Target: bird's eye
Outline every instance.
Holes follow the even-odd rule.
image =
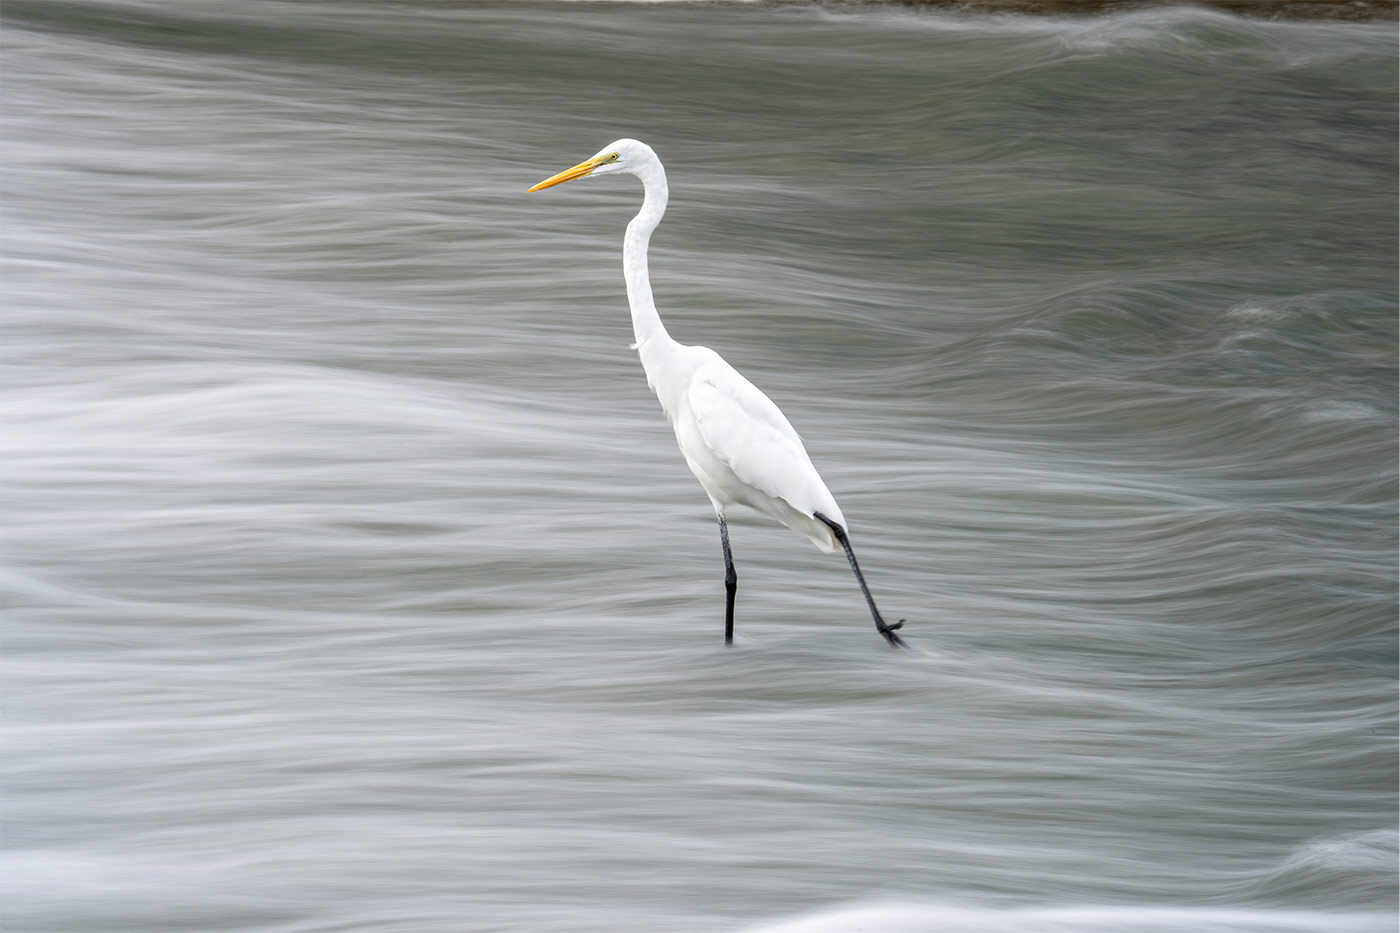
[[[617,161],[620,157],[619,153],[614,152],[608,156],[606,161],[611,162]]]

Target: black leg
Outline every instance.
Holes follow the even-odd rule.
[[[737,586],[737,576],[734,568],[725,518],[722,514],[718,514],[718,518],[725,565],[726,610],[725,615],[725,645],[732,645],[733,637],[734,605]]]
[[[826,524],[832,531],[843,548],[871,612],[879,632],[893,647],[906,647],[906,644],[894,631],[904,625],[904,619],[888,626],[882,618],[865,581],[847,537],[845,530],[841,525],[819,512],[815,512],[814,517]]]

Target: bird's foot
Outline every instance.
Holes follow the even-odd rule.
[[[905,620],[902,619],[895,623],[887,625],[882,621],[877,624],[877,629],[881,635],[885,638],[892,647],[907,647],[906,642],[895,633],[895,630],[902,628],[904,624]]]

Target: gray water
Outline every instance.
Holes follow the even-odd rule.
[[[997,933],[1374,933],[1395,925],[1396,39],[1393,23],[1263,23],[1188,8],[1041,20],[860,6],[6,1],[5,55],[6,931],[40,931]],[[673,199],[651,255],[658,302],[675,337],[715,347],[783,406],[841,504],[875,595],[913,650],[885,647],[843,560],[737,509],[730,524],[739,572],[738,644],[723,648],[719,535],[635,358],[620,271],[620,236],[640,197],[632,179],[590,179],[529,196],[524,188],[627,134],[651,142],[668,165]]]

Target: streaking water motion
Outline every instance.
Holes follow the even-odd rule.
[[[640,141],[623,138],[612,143],[592,157],[529,188],[533,192],[586,176],[622,173],[636,175],[644,186],[644,205],[628,226],[624,243],[624,273],[638,351],[649,382],[672,424],[685,460],[709,496],[718,518],[725,565],[725,644],[732,644],[734,604],[737,585],[726,521],[726,506],[746,504],[809,538],[820,549],[829,553],[843,548],[879,631],[893,647],[906,644],[895,632],[903,623],[886,624],[877,608],[850,545],[842,512],[811,462],[798,435],[776,404],[709,347],[682,345],[669,336],[655,306],[649,280],[647,257],[650,236],[664,215],[668,194],[664,167],[652,149]]]

